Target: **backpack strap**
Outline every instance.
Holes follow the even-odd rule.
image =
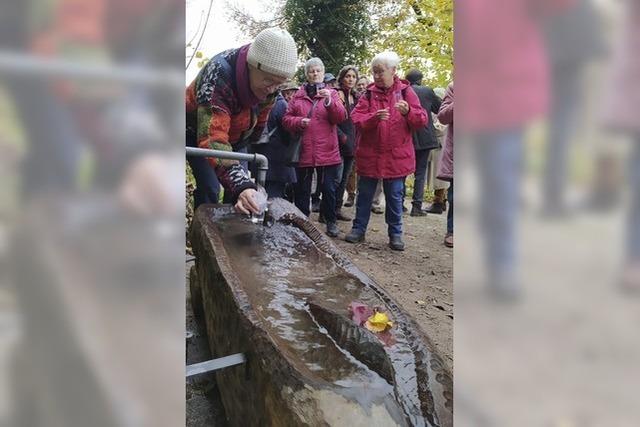
[[[372,100],[371,99],[371,91],[368,89],[366,89],[366,95],[365,95],[368,101]],[[407,87],[406,87],[401,90],[402,98],[404,100],[406,100],[406,91]]]

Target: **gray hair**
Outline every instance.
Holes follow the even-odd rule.
[[[371,68],[378,64],[382,64],[389,68],[393,68],[398,66],[400,60],[398,55],[392,51],[384,51],[379,53],[375,56],[371,62]]]
[[[306,75],[310,68],[316,66],[321,66],[323,73],[325,69],[325,67],[321,59],[317,57],[313,57],[315,58],[310,58],[305,64],[304,68],[305,72]]]

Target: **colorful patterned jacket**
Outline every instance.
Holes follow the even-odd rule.
[[[275,93],[264,101],[257,99],[250,90],[248,69],[246,58],[249,44],[240,48],[225,51],[215,56],[208,62],[195,79],[186,89],[186,111],[187,145],[228,151],[238,151],[260,137],[275,99]],[[255,188],[255,184],[250,180],[248,175],[237,161],[208,158],[224,188],[232,193],[235,200],[242,191],[248,188]]]

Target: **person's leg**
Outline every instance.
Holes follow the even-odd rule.
[[[379,179],[360,176],[358,178],[358,192],[356,200],[356,215],[353,221],[352,233],[364,235],[368,226],[371,212],[371,207],[378,180]]]
[[[295,203],[295,188],[296,184],[294,183],[287,183],[285,186],[285,196],[284,198],[288,201],[292,203]]]
[[[627,228],[626,257],[631,262],[640,262],[640,136],[638,136],[634,142],[628,167],[628,171],[630,194],[630,203],[629,212],[627,220]]]
[[[344,157],[343,162],[342,175],[341,175],[339,184],[336,191],[336,207],[338,210],[343,206],[344,194],[345,190],[347,186],[347,182],[351,173],[352,168],[354,159],[353,157]]]
[[[567,183],[567,177],[569,146],[575,125],[576,113],[579,105],[582,79],[579,70],[574,67],[563,67],[553,70],[553,87],[551,105],[551,110],[546,150],[546,164],[542,187],[543,195],[543,213],[550,215],[563,214],[565,207],[565,191]]]
[[[354,157],[345,157],[343,160],[343,167],[341,179],[340,183],[336,191],[336,216],[338,220],[345,221],[350,221],[351,219],[344,214],[341,209],[343,205],[343,199],[345,190],[350,176],[354,161]]]
[[[285,191],[286,183],[282,182],[274,181],[265,181],[265,189],[267,193],[269,198],[285,198]]]
[[[315,174],[316,177],[315,182],[315,187],[311,196],[312,206],[312,212],[320,212],[320,205],[321,199],[320,201],[322,190],[322,183],[321,185],[323,179],[322,174],[322,167],[315,167]]]
[[[447,232],[445,236],[444,242],[445,246],[449,247],[453,247],[454,213],[454,207],[453,180],[450,184],[448,191],[449,205],[449,209],[447,215]]]
[[[419,150],[415,151],[416,161],[416,166],[414,188],[412,203],[412,208],[411,215],[421,215],[425,213],[422,210],[422,205],[424,197],[424,191],[426,176],[429,153],[430,150]]]
[[[341,168],[339,164],[332,166],[327,166],[322,168],[323,170],[322,190],[321,211],[327,223],[327,224],[336,222],[336,201],[337,203],[336,189],[340,175]]]
[[[429,155],[429,150],[419,150],[415,152],[416,158],[416,165],[415,178],[413,199],[412,201],[413,205],[422,208],[422,204],[424,197],[424,191],[426,179],[427,167]]]
[[[452,181],[448,190],[449,209],[447,215],[447,232],[453,234],[454,203],[454,192],[453,181]]]
[[[629,160],[627,173],[630,192],[629,208],[626,221],[627,223],[626,242],[624,266],[620,283],[620,286],[622,290],[636,294],[640,291],[640,134],[635,139]]]
[[[348,194],[347,200],[344,204],[345,207],[350,207],[354,205],[355,201],[356,192],[357,186],[357,176],[355,166],[355,158],[353,158],[351,173],[350,173],[347,181],[346,190]]]
[[[321,212],[325,219],[327,226],[327,234],[332,237],[337,237],[338,231],[336,223],[336,189],[339,184],[342,172],[342,164],[338,165],[323,167],[322,195],[321,206]]]
[[[313,171],[313,168],[297,168],[297,182],[294,187],[295,196],[295,205],[302,213],[308,217],[310,216],[310,209],[311,187]]]
[[[218,203],[220,189],[220,185],[214,170],[205,158],[191,157],[187,157],[190,166],[196,182],[196,187],[194,191],[194,212],[202,203]]]
[[[514,129],[495,133],[481,135],[475,143],[477,158],[480,166],[481,188],[486,189],[480,203],[480,222],[483,235],[488,271],[490,275],[489,280],[493,290],[504,296],[515,296],[520,290],[517,284],[517,217],[521,194],[520,190],[523,149],[523,129]]]
[[[381,204],[382,184],[382,180],[380,179],[377,183],[373,197],[372,206],[371,211],[377,214],[382,214],[384,211],[380,204]]]
[[[383,185],[386,205],[385,214],[385,220],[388,226],[388,233],[389,237],[397,235],[402,235],[402,202],[403,178],[397,178],[395,179],[383,179]]]

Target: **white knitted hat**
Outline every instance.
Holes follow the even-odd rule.
[[[251,65],[259,69],[268,73],[287,78],[291,78],[295,73],[297,66],[297,48],[294,40],[288,32],[279,28],[268,28],[259,33],[249,48],[247,56],[247,62]]]

